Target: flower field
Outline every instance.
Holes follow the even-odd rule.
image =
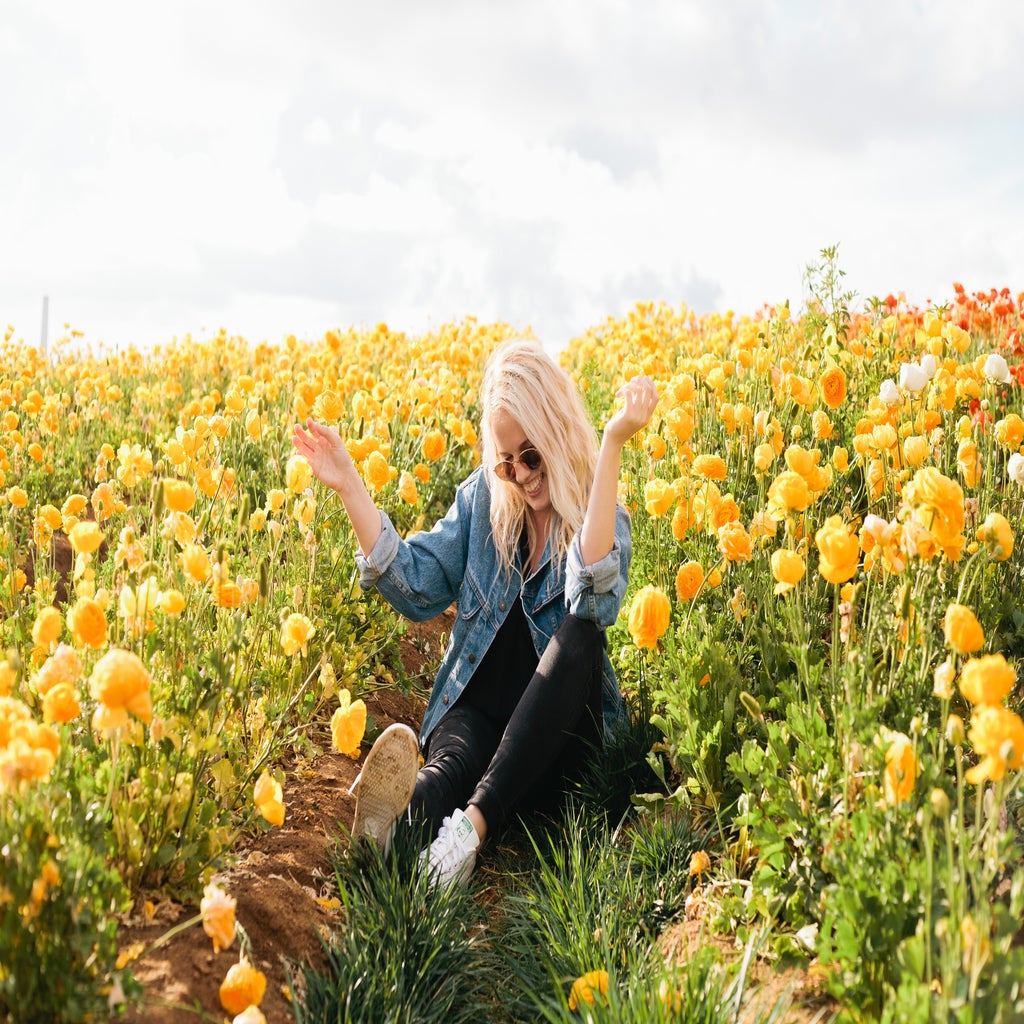
[[[609,755],[594,803],[627,786],[625,806],[587,843],[537,840],[530,884],[509,875],[505,956],[543,948],[537,970],[486,962],[524,985],[524,994],[465,1020],[741,1020],[732,987],[751,961],[807,968],[842,1019],[872,1021],[1024,1021],[1024,725],[1017,667],[1024,653],[1023,553],[1016,539],[1024,510],[1024,294],[954,288],[946,304],[918,310],[890,295],[855,308],[831,249],[809,270],[805,307],[698,316],[683,306],[645,304],[582,333],[560,353],[600,428],[623,381],[646,372],[662,394],[653,422],[625,451],[619,495],[633,516],[631,588],[608,645],[635,718],[619,767]],[[195,905],[196,940],[238,953],[220,988],[222,1019],[258,1024],[266,980],[250,959],[231,893],[213,879],[242,838],[281,826],[298,779],[282,769],[289,756],[315,756],[314,725],[355,762],[374,735],[364,698],[383,687],[409,687],[395,654],[403,623],[357,585],[352,534],[338,500],[319,487],[289,441],[293,424],[309,415],[339,427],[373,494],[403,533],[433,524],[477,461],[477,391],[487,353],[513,329],[466,320],[414,338],[377,326],[258,346],[226,334],[139,351],[95,352],[71,334],[48,356],[6,334],[0,371],[0,934],[0,1019],[96,1020],[141,998],[132,967],[147,950],[120,946],[118,920],[164,896]],[[666,959],[657,935],[684,919],[738,954]],[[339,950],[390,914],[360,916],[356,882],[340,873]],[[376,1018],[317,1009],[325,986],[307,977],[294,996],[296,1020]],[[659,881],[630,888],[618,851],[624,842]],[[572,889],[571,878],[598,879],[606,869],[615,886]],[[466,908],[439,908],[461,929]]]

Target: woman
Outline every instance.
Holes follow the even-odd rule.
[[[621,452],[624,444],[650,421],[659,396],[648,377],[634,378],[617,393],[624,403],[607,424],[600,445],[575,386],[542,345],[517,339],[497,348],[487,363],[481,392],[483,464],[462,483],[446,516],[431,531],[400,538],[387,515],[376,508],[338,432],[307,419],[306,430],[296,424],[293,440],[318,479],[338,493],[356,532],[361,587],[374,588],[400,613],[417,622],[434,617],[457,601],[458,615],[434,684],[418,740],[425,760],[420,770],[416,737],[406,726],[392,725],[375,741],[358,780],[354,837],[368,836],[386,848],[397,817],[405,812],[437,836],[420,857],[434,885],[466,881],[472,871],[480,843],[516,810],[538,804],[579,767],[589,743],[598,743],[624,715],[623,701],[605,647],[604,629],[615,621],[626,589],[631,551],[628,513],[616,502]]]

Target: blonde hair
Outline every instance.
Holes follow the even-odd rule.
[[[538,539],[535,520],[520,490],[497,481],[490,469],[498,460],[492,425],[495,413],[501,409],[516,420],[542,457],[552,508],[549,539],[555,563],[564,561],[574,536],[582,526],[597,461],[598,439],[575,384],[540,343],[516,338],[497,347],[487,362],[481,391],[482,413],[481,419],[482,455],[491,491],[491,526],[500,564],[510,573],[524,524],[532,549]]]

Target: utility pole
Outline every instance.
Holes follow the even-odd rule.
[[[48,296],[44,295],[43,299],[42,312],[41,341],[41,349],[44,355],[47,353],[48,310]]]

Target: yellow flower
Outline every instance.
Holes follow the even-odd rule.
[[[773,576],[776,581],[774,591],[777,595],[785,593],[793,589],[804,576],[806,569],[804,560],[799,553],[791,549],[783,548],[772,553],[770,560]]]
[[[308,641],[314,635],[315,627],[305,615],[293,612],[282,623],[280,640],[282,648],[287,656],[291,657],[300,650],[305,654]]]
[[[690,860],[689,876],[699,876],[710,870],[711,864],[709,855],[703,849],[692,853]]]
[[[378,451],[374,451],[368,457],[366,463],[366,474],[368,481],[374,489],[379,490],[387,484],[391,477],[390,468],[384,456]]]
[[[983,629],[971,609],[961,604],[951,603],[947,608],[943,623],[945,641],[948,646],[958,653],[967,654],[980,650],[985,641]]]
[[[768,502],[769,510],[778,510],[783,515],[790,511],[804,511],[811,504],[812,498],[806,479],[799,473],[789,470],[780,473],[773,481],[769,488],[768,495]]]
[[[184,610],[186,603],[184,596],[180,591],[172,588],[160,592],[157,602],[157,606],[162,612],[170,617],[175,618],[179,616]]]
[[[32,629],[33,645],[47,652],[51,645],[57,642],[60,636],[62,628],[62,622],[60,612],[53,605],[41,608],[36,617]]]
[[[568,1005],[570,1010],[574,1011],[583,1004],[592,1005],[598,997],[602,1002],[606,1001],[609,984],[609,976],[607,971],[601,970],[594,970],[586,973],[575,980],[570,991]]]
[[[961,672],[960,689],[964,697],[973,704],[997,705],[1001,703],[1012,689],[1016,681],[1016,673],[1013,667],[1008,664],[1002,653],[968,659]]]
[[[671,607],[667,595],[659,588],[652,585],[647,585],[640,589],[635,596],[631,605],[628,620],[628,627],[634,644],[639,648],[654,649],[658,641],[668,628],[671,614]]]
[[[676,497],[675,488],[667,480],[656,478],[645,483],[645,504],[648,514],[652,517],[657,518],[665,514],[671,507]]]
[[[342,689],[339,693],[339,707],[335,710],[330,723],[334,748],[353,760],[358,758],[361,744],[365,731],[367,711],[364,701],[360,699],[352,701],[348,689]]]
[[[738,520],[723,524],[717,531],[718,546],[721,553],[728,562],[749,561],[752,556],[752,544],[750,536],[743,525]]]
[[[1024,724],[1019,715],[1000,705],[981,705],[973,711],[968,736],[976,752],[982,759],[980,763],[967,771],[966,780],[974,785],[987,780],[998,781],[1004,777],[1007,768],[1018,770],[1024,767]]]
[[[844,473],[849,469],[849,455],[848,450],[844,447],[836,447],[832,453],[832,465],[837,472]]]
[[[302,493],[310,484],[313,476],[309,461],[302,455],[294,452],[289,458],[286,465],[286,485],[288,490],[294,494]]]
[[[1012,553],[1014,544],[1014,536],[1012,528],[1006,518],[998,512],[990,512],[976,534],[978,540],[986,546],[994,561],[1003,561],[1009,558]]]
[[[904,502],[913,512],[914,520],[933,535],[950,560],[959,560],[965,540],[962,533],[964,525],[964,498],[962,489],[956,482],[946,477],[935,467],[927,466],[917,470],[903,492]]]
[[[920,435],[910,435],[903,441],[903,453],[908,466],[915,467],[919,465],[931,454],[931,446],[927,438]]]
[[[967,487],[972,488],[976,485],[980,477],[982,468],[976,444],[972,440],[966,439],[960,442],[957,452],[957,468]]]
[[[997,442],[1011,452],[1018,452],[1024,441],[1024,419],[1012,412],[996,423],[994,431]]]
[[[827,407],[834,410],[839,407],[846,398],[847,390],[847,383],[845,374],[841,368],[834,366],[826,370],[819,379],[818,386],[822,399]]]
[[[446,438],[442,431],[434,429],[428,432],[424,436],[422,442],[422,450],[424,458],[430,461],[436,461],[442,457],[446,450]]]
[[[187,544],[179,556],[180,563],[184,574],[193,582],[198,584],[207,581],[213,572],[209,556],[205,549],[199,544]]]
[[[826,580],[832,583],[842,583],[852,578],[857,572],[859,556],[859,543],[856,535],[851,533],[840,515],[828,517],[822,527],[815,532],[815,541],[819,554],[819,571]]]
[[[691,560],[682,565],[678,570],[675,581],[676,592],[680,601],[690,601],[697,595],[704,580],[703,568],[699,562]]]
[[[231,1024],[267,1024],[266,1017],[258,1007],[251,1005],[233,1018]],[[285,992],[287,995],[287,988]]]
[[[281,784],[265,769],[255,784],[253,797],[256,808],[263,818],[275,826],[283,824],[285,813]]]
[[[150,693],[150,674],[139,657],[132,652],[113,648],[94,665],[89,680],[90,695],[101,705],[93,719],[94,728],[108,734],[126,725],[129,712],[146,724],[152,719]]]
[[[885,752],[884,789],[886,801],[891,804],[898,804],[908,800],[913,791],[916,779],[919,773],[919,764],[915,755],[911,740],[904,733],[888,733]]]
[[[99,548],[105,538],[103,533],[96,521],[87,520],[76,523],[69,531],[69,537],[72,547],[76,553],[91,554]]]
[[[951,700],[954,694],[953,683],[956,675],[955,668],[951,660],[947,657],[935,670],[933,674],[933,695],[941,700]]]
[[[195,490],[191,485],[184,481],[171,478],[164,478],[162,482],[164,503],[172,512],[187,513],[194,507],[196,500]]]
[[[228,971],[219,989],[219,996],[222,1007],[229,1013],[238,1014],[250,1007],[258,1005],[262,1000],[266,987],[266,978],[264,974],[253,967],[246,958],[242,957],[239,962],[233,965]]]
[[[403,471],[400,476],[398,488],[398,494],[402,500],[411,505],[415,505],[419,500],[419,496],[415,476],[407,471]]]
[[[725,461],[717,455],[698,455],[693,462],[692,469],[693,473],[706,479],[719,481],[725,479],[727,474],[727,467]]]
[[[56,684],[48,690],[43,700],[43,720],[47,723],[64,723],[76,719],[81,713],[81,707],[75,686],[71,683],[65,682]]]
[[[216,582],[213,589],[214,601],[218,607],[233,609],[239,608],[243,602],[243,596],[240,586],[234,581],[230,579]]]
[[[76,647],[97,649],[103,647],[107,642],[107,622],[103,608],[94,598],[80,597],[68,612],[68,626]]]
[[[14,486],[9,489],[7,493],[7,498],[11,505],[16,508],[23,509],[28,505],[28,494],[22,487]]]

